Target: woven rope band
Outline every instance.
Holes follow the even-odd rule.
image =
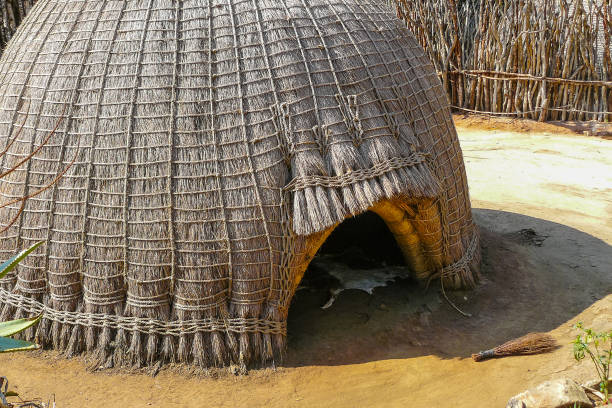
[[[466,271],[470,271],[470,266],[474,260],[479,254],[479,235],[476,229],[473,229],[472,238],[469,246],[462,257],[456,262],[445,267],[438,272],[431,275],[428,279],[428,283],[435,279],[442,278],[450,278],[457,275],[460,275]]]
[[[477,252],[479,239],[478,233],[474,230],[471,242],[467,250],[463,256],[460,260],[448,266],[443,268],[439,276],[446,278],[453,276],[469,268]]]
[[[153,334],[177,336],[199,332],[211,332],[260,333],[286,336],[286,322],[279,322],[254,318],[230,318],[226,319],[210,318],[179,321],[163,321],[154,319],[111,315],[61,311],[53,309],[33,299],[11,293],[0,287],[0,303],[20,308],[29,313],[36,314],[43,314],[46,319],[66,324],[78,325],[86,327],[104,327]]]
[[[316,175],[296,177],[284,187],[284,191],[296,191],[311,187],[318,187],[339,188],[359,182],[381,176],[387,173],[401,168],[412,167],[426,162],[426,155],[421,153],[413,153],[406,157],[397,157],[383,161],[374,165],[370,168],[357,170],[337,176],[326,176]]]

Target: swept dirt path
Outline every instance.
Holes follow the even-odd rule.
[[[575,364],[568,344],[575,334],[570,326],[578,320],[595,329],[612,328],[612,152],[612,140],[575,135],[561,127],[530,122],[456,117],[467,166],[475,217],[482,230],[484,282],[475,291],[450,294],[459,307],[475,315],[470,320],[459,315],[440,299],[435,288],[426,293],[409,281],[376,290],[373,296],[356,291],[344,291],[330,310],[320,310],[328,294],[316,290],[299,292],[291,309],[288,358],[282,369],[254,371],[244,377],[201,378],[166,369],[156,376],[112,372],[88,372],[83,361],[58,359],[53,352],[0,356],[0,374],[7,376],[16,390],[26,397],[48,397],[55,394],[58,407],[260,407],[483,407],[503,407],[510,396],[547,379],[566,375],[579,381],[592,377],[592,369],[587,363]],[[474,364],[469,357],[472,352],[491,347],[529,331],[549,331],[563,346],[552,354],[508,358]]]

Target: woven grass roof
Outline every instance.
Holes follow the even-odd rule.
[[[394,234],[417,278],[424,281],[441,276],[447,287],[473,286],[479,260],[478,239],[473,225],[462,156],[444,92],[434,70],[418,43],[383,2],[368,0],[39,0],[0,58],[0,149],[8,148],[0,164],[7,170],[35,150],[35,156],[0,181],[0,198],[5,202],[37,191],[69,165],[66,175],[56,184],[25,202],[0,209],[1,223],[20,215],[0,240],[0,258],[39,240],[46,242],[42,249],[22,263],[16,273],[0,282],[0,319],[45,311],[43,322],[26,336],[73,354],[90,350],[104,366],[157,364],[158,360],[188,362],[203,366],[272,361],[283,352],[289,303],[308,264],[331,230],[346,218],[370,209],[381,216]]]

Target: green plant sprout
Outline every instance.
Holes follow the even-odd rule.
[[[35,317],[15,320],[4,322],[0,322],[0,353],[4,353],[37,349],[39,346],[33,343],[21,340],[15,339],[8,337],[19,333],[36,324],[43,315]],[[17,266],[19,262],[40,246],[43,242],[39,242],[24,250],[0,265],[0,279],[7,275],[11,270]]]
[[[612,330],[605,332],[596,332],[589,328],[584,329],[582,321],[573,326],[582,332],[572,341],[574,357],[579,362],[588,355],[595,366],[600,383],[600,390],[604,397],[604,403],[610,403],[609,387],[610,369],[610,364],[612,360]]]
[[[19,333],[36,324],[41,319],[42,315],[36,317],[21,319],[4,322],[0,322],[0,353],[5,353],[30,350],[40,348],[37,344],[21,340],[15,339],[8,337]],[[39,242],[24,250],[0,265],[0,280],[4,277],[26,257],[43,243]],[[8,382],[5,377],[0,377],[0,406],[9,406],[5,398],[18,395],[17,393],[8,390]]]

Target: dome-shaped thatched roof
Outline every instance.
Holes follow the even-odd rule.
[[[40,0],[12,39],[0,61],[0,149],[6,150],[1,166],[7,170],[34,151],[34,157],[0,180],[0,196],[4,201],[38,192],[68,167],[65,177],[28,201],[9,205],[0,212],[2,223],[17,217],[0,242],[0,256],[6,258],[32,242],[45,241],[40,251],[23,262],[16,273],[2,281],[0,298],[3,319],[44,310],[46,317],[36,330],[39,341],[74,354],[89,349],[106,365],[154,363],[159,360],[190,361],[202,365],[271,360],[283,347],[289,303],[309,261],[333,228],[345,218],[370,209],[385,219],[419,280],[442,277],[447,286],[472,286],[479,255],[478,240],[473,226],[463,160],[445,96],[438,79],[420,46],[386,6],[375,0]]]

